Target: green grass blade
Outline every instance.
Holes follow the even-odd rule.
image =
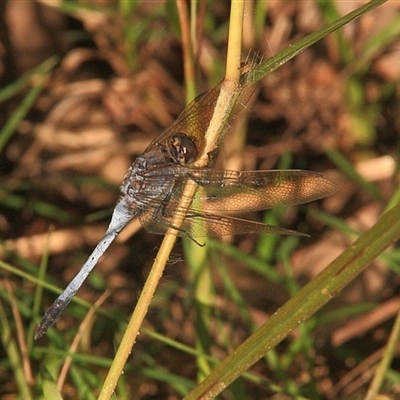
[[[43,386],[43,391],[44,397],[45,399],[62,400],[62,396],[57,388],[57,386],[55,382],[49,379],[45,379],[44,378],[42,388]]]
[[[19,347],[15,339],[15,335],[13,335],[13,331],[9,323],[9,319],[6,314],[5,310],[1,301],[0,302],[0,336],[4,351],[6,352],[8,360],[10,367],[13,371],[13,375],[15,379],[16,384],[18,387],[21,398],[29,400],[33,398],[31,391],[24,372],[23,366],[23,362],[19,351],[18,352]]]
[[[400,236],[400,202],[395,207],[382,216],[380,220],[370,229],[366,232],[312,281],[308,284],[295,296],[273,315],[270,320],[266,323],[240,346],[228,357],[197,387],[184,399],[188,400],[213,398],[220,393],[239,376],[285,338],[293,329],[306,320],[338,293],[378,256]]]
[[[318,221],[327,227],[339,232],[346,236],[351,237],[355,235],[357,238],[360,234],[359,231],[349,226],[346,221],[341,218],[335,216],[321,211],[313,209],[309,211],[309,215],[314,219]]]
[[[362,73],[366,73],[371,64],[376,56],[381,52],[383,48],[398,40],[400,33],[400,15],[398,15],[389,25],[380,31],[375,33],[364,45],[360,53],[359,57],[353,60],[353,65],[350,66],[351,70],[355,72]]]
[[[63,291],[60,288],[26,272],[21,270],[21,269],[13,266],[0,260],[0,270],[4,270],[16,276],[18,276],[27,281],[40,285],[45,288],[53,292],[54,293],[59,294]],[[118,316],[112,313],[113,312],[108,312],[99,308],[97,311],[98,313],[114,320],[118,320]],[[75,296],[73,301],[89,309],[94,305]]]
[[[58,61],[58,57],[51,57],[45,61],[34,68],[23,76],[7,86],[0,91],[0,103],[1,103],[9,99],[18,93],[26,87],[30,82],[33,77],[38,74],[42,75],[44,72],[49,71],[55,66]]]
[[[325,152],[330,159],[338,168],[358,185],[364,189],[368,193],[376,200],[381,201],[382,197],[378,188],[376,185],[363,179],[351,163],[336,150],[329,150]]]
[[[340,15],[338,11],[336,1],[332,0],[317,0],[319,7],[321,13],[326,23],[331,23],[340,18]],[[349,63],[354,57],[354,50],[347,40],[343,36],[342,32],[337,31],[333,34],[337,37],[338,46],[337,47],[342,59],[345,64]]]
[[[38,97],[46,83],[48,75],[56,63],[56,58],[52,57],[44,63],[39,66],[35,71],[38,76],[38,81],[29,91],[19,106],[1,130],[0,133],[0,152],[2,152],[6,144],[19,124],[27,114],[28,112],[35,103]],[[21,88],[22,83],[27,83],[23,80],[17,84],[12,86],[5,94],[3,92],[3,100],[8,97],[12,93]],[[27,77],[32,77],[33,73],[27,75]]]
[[[400,336],[400,311],[397,315],[388,343],[385,349],[383,357],[375,372],[375,374],[367,393],[365,400],[371,400],[376,399],[381,388],[386,375],[388,369],[393,358],[396,353],[396,348],[399,342]]]
[[[335,31],[356,18],[372,10],[388,0],[376,0],[370,2],[337,20],[331,24],[304,38],[297,42],[296,44],[289,46],[284,50],[260,64],[250,71],[246,78],[246,82],[250,84],[259,81],[282,65],[302,52],[309,47],[329,34]]]
[[[47,237],[45,246],[40,264],[38,276],[39,280],[45,281],[46,277],[46,273],[49,259],[49,255],[51,235],[54,229],[51,229]],[[43,285],[37,285],[35,291],[33,304],[32,309],[33,321],[39,320],[39,313],[43,295]],[[32,323],[30,329],[31,327],[30,333],[28,336],[28,347],[31,348],[33,347],[34,330]]]

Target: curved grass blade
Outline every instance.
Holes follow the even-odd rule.
[[[302,290],[275,313],[271,318],[228,357],[219,364],[211,374],[197,387],[185,397],[186,400],[211,399],[215,397],[245,371],[285,338],[295,328],[307,319],[334,297],[388,247],[400,237],[400,202],[395,207],[382,216],[380,220],[370,229],[366,232],[312,281],[305,286]]]

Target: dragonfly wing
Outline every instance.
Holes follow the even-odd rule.
[[[248,220],[227,216],[221,216],[210,213],[196,212],[191,211],[186,215],[181,227],[175,227],[176,236],[186,236],[194,238],[201,237],[227,236],[241,234],[259,234],[263,233],[289,235],[304,236],[309,236],[299,232]],[[171,222],[173,216],[145,216],[144,214],[140,216],[140,220],[143,225],[149,232],[157,234],[164,234],[168,228],[174,228]]]
[[[207,168],[197,169],[182,168],[182,175],[173,177],[174,181],[162,198],[138,198],[143,211],[140,217],[140,222],[149,232],[157,234],[164,234],[169,227],[173,227],[172,221],[175,215],[180,215],[184,221],[180,228],[176,227],[177,235],[197,237],[210,236],[222,236],[235,234],[256,233],[299,234],[296,232],[251,221],[225,216],[217,216],[211,211],[253,211],[267,209],[276,206],[286,206],[304,203],[325,197],[336,191],[336,184],[329,178],[315,172],[296,170],[247,171],[246,172],[230,171],[215,172]],[[187,211],[181,207],[182,191],[188,178],[199,184],[191,205]],[[153,187],[162,177],[154,176],[149,177],[148,187]]]
[[[298,232],[253,221],[227,216],[222,216],[207,212],[197,210],[191,207],[187,211],[180,206],[181,197],[178,193],[183,186],[178,181],[178,186],[171,190],[170,195],[160,202],[153,200],[148,202],[146,208],[142,210],[139,216],[140,222],[145,229],[151,233],[156,234],[165,234],[168,228],[175,228],[177,236],[201,237],[214,236],[225,236],[237,234],[247,234],[252,233],[256,234],[265,233],[304,236],[308,236]],[[180,227],[174,225],[172,221],[177,217],[184,221]]]
[[[139,216],[139,220],[142,226],[149,232],[155,234],[165,234],[168,229],[174,227],[172,220],[180,216],[186,219],[187,213],[179,207],[173,207],[170,202],[166,200],[163,205],[162,203],[158,204],[159,205],[154,204],[149,207],[143,212]],[[187,231],[185,222],[181,227],[174,226],[176,231],[178,236],[189,236],[189,232]]]
[[[175,122],[152,141],[146,150],[144,154],[158,147],[159,144],[162,144],[175,134],[180,132],[184,133],[194,140],[198,151],[201,151],[204,147],[204,134],[211,119],[220,90],[220,85],[218,85],[209,91],[198,96],[184,109]]]
[[[337,190],[336,182],[325,176],[311,171],[293,170],[237,171],[229,171],[215,172],[208,169],[191,169],[189,175],[199,186],[192,204],[192,209],[211,211],[252,211],[268,209],[277,206],[285,206],[301,204],[323,198],[332,194]]]
[[[227,216],[220,216],[209,213],[190,213],[185,220],[183,227],[184,231],[189,233],[189,236],[195,237],[216,236],[226,236],[240,234],[259,234],[263,233],[289,235],[306,236],[305,234],[279,227],[269,225],[253,221]]]
[[[221,88],[221,83],[212,89],[196,97],[183,111],[174,123],[152,141],[145,151],[145,154],[157,148],[160,144],[163,145],[170,138],[178,133],[183,133],[193,140],[197,148],[198,153],[201,154],[205,145],[205,134],[207,130],[214,112]],[[246,79],[242,79],[242,83],[238,86],[239,96],[230,116],[226,122],[225,128],[226,130],[252,95],[256,87],[256,84],[247,84]],[[242,70],[242,78],[248,72],[246,66]],[[217,148],[218,143],[214,144]],[[223,138],[221,134],[220,140]]]

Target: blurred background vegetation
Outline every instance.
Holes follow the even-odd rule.
[[[42,313],[77,272],[105,230],[118,195],[118,188],[132,160],[143,152],[150,140],[171,124],[185,106],[185,95],[181,33],[175,1],[3,1],[0,5],[0,227],[1,236],[0,259],[0,398],[53,398],[59,389],[63,399],[95,399],[162,238],[140,230],[137,222],[131,223],[107,252],[78,295],[87,302],[74,302],[44,338],[34,343],[32,334]],[[207,320],[201,322],[196,316],[196,278],[189,267],[196,255],[179,241],[116,393],[118,398],[153,399],[180,399],[213,365],[211,358],[198,356],[202,350],[216,359],[225,357],[287,300],[376,221],[389,202],[398,199],[398,163],[400,120],[400,7],[397,2],[389,2],[313,46],[263,80],[257,92],[221,150],[215,168],[244,169],[300,168],[324,173],[339,182],[339,193],[320,202],[296,208],[256,214],[254,218],[310,234],[312,238],[244,236],[207,241],[207,264],[212,277],[212,287],[207,287]],[[329,399],[340,398],[363,399],[400,307],[400,253],[394,245],[336,298],[251,369],[250,374],[236,382],[222,397],[227,399],[292,398]],[[250,1],[246,1],[243,60],[266,59],[356,7],[362,2],[322,1]],[[197,84],[200,93],[216,84],[224,75],[230,1],[201,1],[192,13],[195,20]],[[381,392],[392,398],[400,397],[399,346]],[[79,347],[69,349],[88,310],[105,291],[108,296],[79,338]],[[47,281],[47,291],[38,284],[38,279]]]

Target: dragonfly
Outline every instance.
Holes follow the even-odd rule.
[[[193,238],[232,235],[236,234],[261,233],[308,236],[295,231],[254,221],[234,217],[221,212],[259,211],[278,206],[288,206],[302,204],[329,196],[337,190],[335,182],[328,177],[316,172],[301,170],[216,171],[210,166],[214,155],[210,155],[210,164],[204,167],[193,167],[205,147],[205,133],[211,120],[221,87],[221,83],[192,101],[173,124],[152,141],[143,154],[133,162],[120,188],[121,194],[112,214],[111,221],[104,235],[78,273],[46,312],[36,330],[35,339],[42,337],[59,317],[75,295],[106,250],[128,222],[137,217],[144,228],[153,234],[165,234],[170,227],[177,236]],[[248,85],[243,78],[242,83],[237,89],[242,92],[226,124],[227,128],[254,92],[254,86]],[[194,196],[189,199],[189,207],[182,207],[185,185],[189,180],[198,185]],[[183,217],[181,226],[174,226],[173,222],[177,215]]]

